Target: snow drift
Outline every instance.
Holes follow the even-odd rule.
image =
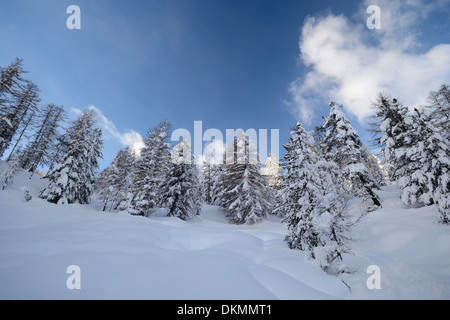
[[[388,186],[381,194],[383,209],[373,212],[352,231],[354,255],[345,255],[346,264],[356,272],[341,278],[328,276],[300,251],[288,249],[284,239],[287,229],[275,217],[253,226],[230,225],[218,207],[204,206],[204,213],[191,223],[164,216],[165,211],[159,211],[150,218],[137,217],[124,213],[107,213],[99,211],[94,205],[54,205],[36,197],[46,183],[35,176],[30,181],[26,172],[20,172],[15,178],[14,186],[0,193],[0,299],[248,299],[252,300],[269,299],[450,299],[450,229],[437,223],[438,212],[435,207],[407,209],[402,206],[396,186]],[[79,265],[81,272],[81,290],[68,290],[66,268],[71,265]],[[378,265],[381,270],[381,290],[368,290],[366,268],[371,265]],[[22,186],[27,186],[33,198],[30,202],[24,202]],[[343,282],[351,287],[351,292]]]

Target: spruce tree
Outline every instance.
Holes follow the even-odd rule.
[[[145,146],[141,151],[141,156],[134,162],[133,171],[134,180],[129,189],[127,202],[128,202],[127,210],[130,214],[149,217],[158,207],[164,206],[163,200],[162,187],[168,176],[169,165],[171,160],[170,157],[170,145],[169,141],[171,124],[167,120],[162,122],[148,132],[148,136],[145,142]]]
[[[16,174],[20,167],[20,160],[18,156],[17,155],[13,155],[9,162],[7,162],[8,166],[0,173],[0,181],[3,181],[2,190],[6,190],[5,189],[8,185],[12,186],[15,174]]]
[[[101,151],[103,145],[101,129],[94,128],[95,120],[95,112],[91,110],[85,112],[76,120],[72,123],[71,127],[66,131],[69,138],[69,143],[67,152],[63,158],[63,161],[50,171],[46,177],[49,181],[48,186],[40,193],[39,197],[55,204],[71,204],[75,203],[84,204],[89,204],[93,190],[93,184],[95,180],[95,171],[98,167],[98,159],[102,156]]]
[[[406,205],[428,205],[437,204],[441,215],[441,222],[448,224],[448,214],[450,187],[449,181],[450,167],[450,144],[444,133],[439,129],[434,126],[432,116],[426,114],[422,111],[416,109],[404,117],[409,126],[410,130],[405,133],[403,138],[406,143],[403,147],[397,148],[396,153],[399,157],[404,160],[404,165],[398,171],[402,174],[399,180],[399,186],[402,190],[402,202]]]
[[[183,220],[190,220],[196,215],[200,214],[201,208],[200,183],[198,177],[197,168],[191,155],[191,146],[185,137],[181,142],[174,147],[172,151],[172,160],[169,165],[168,177],[162,185],[162,201],[168,209],[168,216],[177,217]]]
[[[296,126],[291,129],[291,136],[288,141],[283,147],[286,149],[286,153],[282,160],[282,164],[285,171],[283,179],[283,188],[281,192],[280,200],[275,211],[283,217],[283,221],[287,224],[289,232],[285,239],[288,245],[292,249],[297,249],[310,252],[311,256],[315,258],[313,249],[319,245],[319,236],[318,231],[314,222],[315,208],[317,204],[318,186],[319,181],[317,179],[315,169],[315,165],[318,161],[318,157],[313,147],[313,140],[309,133],[305,131],[299,121]]]
[[[364,200],[370,199],[375,206],[381,207],[380,199],[374,190],[380,190],[379,186],[371,175],[367,166],[370,161],[367,149],[350,123],[343,111],[342,107],[331,101],[329,117],[324,118],[324,123],[321,129],[325,131],[324,144],[326,159],[334,161],[342,172],[342,176],[352,190],[354,194]]]
[[[396,99],[384,94],[379,94],[376,101],[371,105],[375,112],[372,116],[371,131],[374,138],[374,144],[379,147],[384,158],[384,162],[383,164],[389,178],[393,182],[398,181],[401,175],[398,171],[404,164],[402,159],[398,159],[395,151],[400,147],[405,146],[405,141],[403,141],[404,133],[408,131],[408,125],[405,121],[404,117],[407,112],[407,108],[401,105]]]
[[[96,199],[100,200],[103,204],[102,211],[106,211],[108,205],[112,200],[113,202],[117,192],[111,180],[115,179],[116,171],[113,162],[110,166],[101,171],[96,180],[94,186],[94,195]]]
[[[277,158],[276,157],[273,153],[270,153],[270,154],[267,159],[263,170],[264,174],[265,177],[270,187],[275,190],[279,190],[281,183],[281,168]]]
[[[223,173],[224,164],[222,163],[220,164],[216,164],[212,166],[211,171],[211,175],[213,183],[212,182],[211,193],[211,198],[212,202],[211,204],[219,206],[221,205],[221,201],[223,194],[223,193],[225,186],[225,182],[223,179],[224,176]]]
[[[278,205],[276,211],[284,217],[282,221],[288,225],[288,233],[285,239],[290,248],[306,251],[310,257],[316,260],[322,269],[328,273],[337,274],[345,271],[346,269],[343,263],[343,253],[349,252],[347,235],[349,226],[346,208],[347,197],[338,166],[332,161],[328,161],[321,157],[314,145],[314,141],[311,135],[305,131],[300,122],[291,130],[291,136],[285,146],[286,153],[282,161],[284,171],[283,182]]]
[[[315,259],[320,267],[329,274],[335,275],[350,272],[344,262],[343,253],[352,253],[349,244],[350,240],[349,235],[349,231],[352,224],[350,215],[347,209],[348,193],[346,187],[342,182],[343,180],[339,170],[339,166],[336,163],[322,159],[315,165],[318,182],[319,180],[315,207],[314,222],[318,235],[318,246],[313,249]]]
[[[431,177],[427,176],[427,172],[432,168],[423,167],[427,165],[427,158],[425,141],[429,138],[430,134],[427,125],[423,124],[423,115],[417,109],[414,114],[404,107],[402,114],[404,120],[407,125],[408,130],[401,132],[398,138],[402,140],[404,144],[395,149],[396,158],[402,161],[402,166],[394,170],[398,175],[398,184],[402,192],[401,201],[406,205],[412,205],[421,204],[429,205],[433,204],[433,199],[432,195],[433,189],[431,185]]]
[[[223,189],[220,196],[220,206],[226,211],[231,223],[238,224],[254,224],[260,221],[272,212],[274,202],[273,195],[266,181],[261,173],[261,166],[255,148],[247,136],[242,132],[235,140],[233,144],[228,146],[228,150],[226,154],[226,164],[223,165],[223,171],[221,177],[221,181],[223,184]]]
[[[109,204],[109,212],[113,209],[117,209],[123,201],[126,201],[128,185],[128,176],[130,172],[132,164],[132,159],[131,150],[128,146],[127,148],[120,150],[109,167],[105,168],[99,175],[94,186],[96,197],[103,202],[103,206],[102,211],[105,211]]]
[[[207,204],[213,204],[213,200],[214,170],[214,164],[215,166],[212,156],[211,158],[211,153],[208,153],[205,157],[203,162],[201,176],[202,177],[201,181],[203,186],[202,191],[203,189],[203,194],[204,202]]]
[[[382,165],[381,167],[381,162],[378,157],[372,154],[370,154],[366,166],[370,174],[378,185],[379,186],[384,186],[385,184],[385,175],[383,172]],[[366,154],[369,154],[368,150]]]

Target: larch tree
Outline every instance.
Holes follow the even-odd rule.
[[[29,143],[23,151],[21,155],[22,167],[23,169],[27,170],[33,174],[40,165],[48,165],[52,162],[54,154],[53,150],[55,149],[59,129],[65,118],[65,112],[64,108],[53,104],[48,104],[37,117],[37,124],[35,127],[35,131],[31,138]]]
[[[425,106],[431,113],[431,120],[435,128],[446,135],[445,139],[450,139],[450,85],[443,84],[438,91],[432,91],[429,95],[428,101]]]
[[[24,72],[22,65],[22,60],[16,58],[16,61],[9,66],[5,68],[0,67],[0,157],[2,157],[6,150],[9,148],[13,138],[23,125],[24,121],[29,118],[32,113],[38,111],[39,95],[39,89],[36,84],[28,80],[21,78]]]

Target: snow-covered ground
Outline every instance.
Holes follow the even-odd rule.
[[[15,179],[15,187],[0,192],[0,299],[254,299],[450,299],[450,228],[437,224],[438,214],[436,208],[405,209],[401,204],[395,186],[386,187],[382,193],[383,209],[370,214],[352,231],[354,256],[345,256],[346,264],[356,272],[341,278],[352,288],[351,292],[341,279],[324,274],[312,261],[307,260],[302,252],[288,249],[283,241],[286,229],[276,217],[254,226],[237,226],[228,224],[223,214],[217,207],[205,206],[203,214],[194,221],[188,222],[166,217],[161,212],[150,218],[133,217],[125,213],[103,213],[93,206],[70,205],[56,206],[37,198],[38,191],[46,184],[38,176],[28,181],[28,174],[21,171]],[[81,290],[68,290],[65,283],[70,275],[65,272],[69,265],[78,265],[81,270]],[[368,290],[366,268],[371,265],[378,265],[381,270],[381,290]],[[23,201],[22,185],[29,188],[34,199],[27,203]]]

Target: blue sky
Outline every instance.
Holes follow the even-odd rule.
[[[429,91],[450,80],[450,48],[449,1],[401,0],[397,2],[382,0],[365,1],[245,0],[198,0],[146,1],[74,0],[68,1],[0,0],[0,66],[6,66],[16,57],[23,58],[28,77],[39,85],[43,104],[52,102],[70,109],[85,109],[92,104],[104,115],[102,126],[106,126],[103,167],[109,163],[120,148],[138,134],[145,136],[146,130],[167,117],[173,124],[173,128],[184,128],[193,132],[194,121],[202,120],[204,129],[217,128],[225,133],[225,129],[280,129],[280,145],[288,139],[290,127],[301,118],[308,130],[321,123],[320,118],[328,113],[327,102],[333,99],[348,105],[347,112],[361,136],[365,139],[364,120],[370,101],[379,90],[390,91],[409,104],[419,104]],[[382,30],[366,29],[366,8],[369,3],[379,5],[382,10]],[[81,8],[81,30],[66,29],[67,7],[73,3]],[[317,40],[329,39],[326,44]]]

